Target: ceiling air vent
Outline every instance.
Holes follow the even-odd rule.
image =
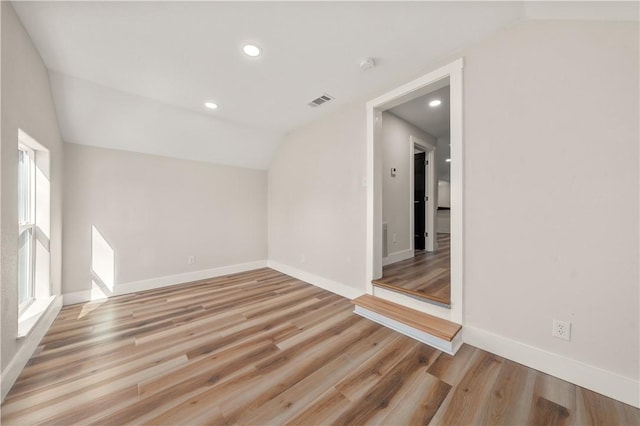
[[[312,107],[317,107],[321,105],[334,99],[333,97],[325,93],[321,96],[311,101],[308,105]]]

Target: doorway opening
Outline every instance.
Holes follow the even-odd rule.
[[[462,58],[398,88],[367,103],[368,192],[367,197],[367,293],[461,324],[463,304],[462,245],[463,240],[462,207]],[[432,135],[440,130],[425,131],[402,110],[413,104],[436,101],[432,106],[448,107],[447,134]],[[405,158],[403,164],[384,142],[390,131],[384,125],[389,123],[396,128],[406,127],[411,135],[404,140]],[[389,287],[408,281],[406,273],[413,276],[414,282],[431,280],[428,292],[436,295],[424,304],[424,292],[428,289],[410,289],[403,291]],[[403,180],[407,181],[404,196],[408,203],[404,204],[393,190],[401,187]],[[429,94],[447,92],[449,99],[431,99]],[[394,270],[405,277],[386,280]],[[396,210],[401,206],[411,215],[408,219]],[[403,229],[401,222],[393,222],[400,216],[408,226]],[[420,271],[414,267],[421,263],[429,269]],[[398,120],[405,122],[402,126],[397,124]],[[403,132],[393,130],[397,135]]]
[[[436,177],[436,153],[437,147],[432,144],[410,135],[409,142],[409,150],[410,154],[409,165],[409,177],[410,181],[409,190],[410,203],[408,207],[411,230],[410,234],[413,238],[412,248],[414,256],[416,251],[425,251],[432,252],[437,250],[436,227],[437,194]]]
[[[449,203],[444,207],[444,200],[449,198],[447,185],[450,179],[449,167],[450,143],[450,89],[448,77],[438,82],[431,92],[392,108],[382,113],[382,164],[392,165],[396,173],[383,177],[382,201],[383,205],[383,219],[388,234],[393,235],[390,242],[387,238],[386,256],[383,250],[383,273],[381,278],[373,280],[374,290],[380,287],[448,308],[450,304],[450,245],[449,228],[446,224],[444,215],[448,213]],[[405,241],[397,241],[402,229],[409,227],[409,232]],[[407,247],[406,256],[398,256],[398,251]],[[402,173],[406,169],[408,179],[402,179]]]

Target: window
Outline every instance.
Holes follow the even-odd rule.
[[[17,249],[18,339],[27,336],[40,318],[57,297],[51,291],[50,247],[51,221],[51,175],[49,150],[19,128],[18,132],[17,181],[18,245]]]
[[[35,239],[35,154],[33,150],[23,144],[19,144],[18,157],[18,210],[19,232],[18,257],[18,289],[19,311],[23,311],[34,301],[35,255],[34,257]]]

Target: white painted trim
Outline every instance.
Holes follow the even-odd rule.
[[[354,311],[357,314],[393,330],[426,344],[451,355],[455,354],[462,344],[461,333],[458,333],[451,342],[444,340],[432,335],[380,314],[374,311],[356,305]]]
[[[58,314],[62,306],[62,297],[58,295],[54,299],[49,305],[44,314],[40,316],[37,322],[26,337],[20,339],[23,343],[2,373],[0,381],[1,383],[1,397],[2,402],[31,357]]]
[[[268,267],[305,282],[324,289],[349,299],[354,299],[366,293],[359,289],[357,289],[346,284],[331,280],[275,261],[269,260],[268,263]]]
[[[63,306],[71,305],[79,303],[87,302],[91,300],[91,290],[85,290],[81,291],[73,292],[63,294]]]
[[[559,378],[631,405],[640,408],[640,382],[636,380],[560,355],[474,327],[465,326],[462,331],[464,342],[479,348]]]
[[[37,151],[42,151],[48,153],[51,151],[47,148],[41,144],[27,133],[21,129],[18,129],[18,141],[28,147],[32,150]]]
[[[382,259],[383,266],[385,266],[398,262],[409,259],[414,257],[414,249],[408,249],[400,251],[391,253],[386,257]]]
[[[463,247],[464,225],[463,219],[464,211],[463,199],[464,181],[464,152],[463,145],[464,141],[463,132],[463,87],[462,60],[460,60],[459,68],[449,73],[450,83],[450,108],[451,114],[450,132],[451,152],[450,173],[451,195],[450,226],[451,308],[451,321],[463,324],[464,253]]]
[[[462,57],[450,63],[433,71],[432,71],[421,77],[396,88],[366,103],[368,109],[378,108],[382,106],[388,109],[409,101],[421,96],[425,94],[418,91],[461,70],[464,64]]]
[[[46,298],[35,299],[31,305],[20,315],[18,323],[18,329],[17,338],[21,339],[28,336],[58,296],[50,296]]]
[[[267,260],[260,260],[251,262],[209,269],[190,272],[120,284],[114,286],[113,296],[160,288],[180,284],[211,278],[263,268],[267,266]],[[64,294],[64,305],[86,302],[91,300],[91,290],[80,291]]]
[[[367,118],[367,154],[366,181],[367,185],[366,198],[366,277],[365,287],[370,295],[372,288],[372,280],[382,277],[382,206],[382,155],[375,156],[374,152],[380,152],[382,143],[381,139],[382,119],[382,112],[368,104],[366,108]]]
[[[367,228],[366,257],[366,279],[365,286],[368,294],[373,294],[372,280],[382,275],[382,201],[380,132],[380,116],[382,111],[416,98],[429,92],[429,86],[449,76],[451,119],[451,289],[451,321],[463,324],[463,231],[463,97],[462,80],[463,59],[461,58],[366,103],[367,127],[367,204],[366,224]]]

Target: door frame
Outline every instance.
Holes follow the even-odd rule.
[[[435,169],[435,151],[436,147],[429,143],[421,140],[411,135],[409,141],[410,160],[409,163],[409,178],[410,205],[409,212],[410,248],[413,254],[415,247],[415,221],[414,212],[415,192],[414,194],[415,184],[414,148],[418,148],[425,152],[425,156],[427,163],[425,167],[425,193],[428,198],[425,207],[425,229],[428,235],[425,239],[425,250],[431,252],[437,249],[435,220],[436,210],[435,200],[437,195],[435,181],[436,174]]]
[[[368,294],[373,294],[372,280],[382,277],[382,139],[381,134],[382,112],[433,91],[437,84],[448,77],[450,86],[451,130],[451,301],[450,309],[444,309],[426,304],[421,310],[428,313],[463,325],[463,244],[464,238],[463,217],[463,59],[460,58],[419,78],[394,89],[366,103],[367,135],[367,172],[366,181],[367,185],[366,226],[366,278],[365,287]]]

